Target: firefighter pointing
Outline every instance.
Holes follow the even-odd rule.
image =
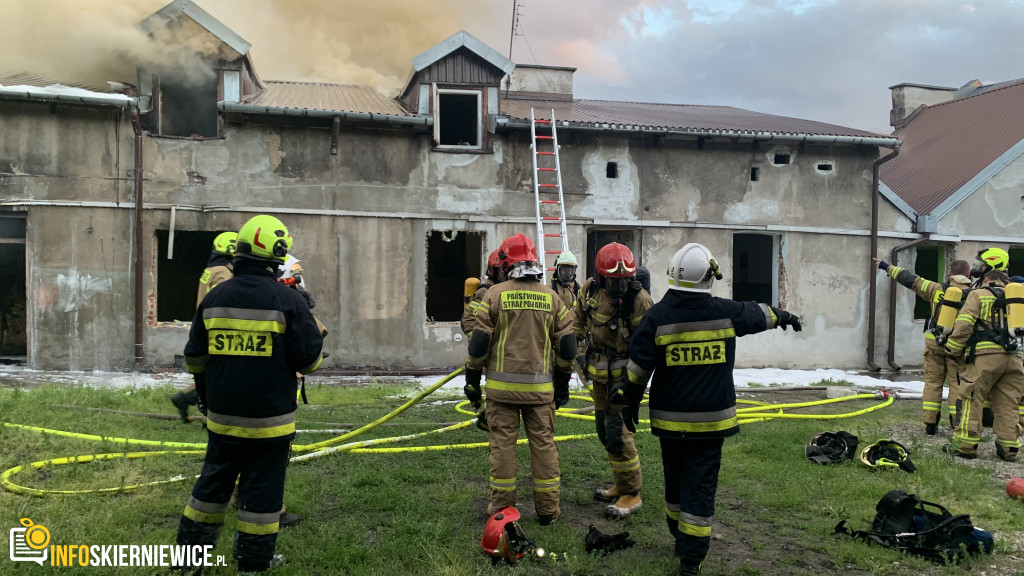
[[[571,363],[576,353],[576,340],[572,333],[571,312],[553,290],[541,283],[543,271],[539,266],[532,241],[520,233],[502,242],[500,250],[503,270],[509,279],[490,288],[483,297],[475,316],[475,326],[469,341],[465,393],[477,405],[482,397],[480,382],[483,370],[487,369],[486,420],[489,426],[490,500],[488,516],[502,508],[515,505],[517,483],[516,444],[522,419],[530,447],[534,502],[541,525],[549,525],[560,516],[560,469],[558,452],[553,439],[555,410],[568,401]]]
[[[612,393],[623,396],[623,421],[633,430],[639,419],[639,408],[648,381],[651,377],[650,416],[652,433],[660,438],[666,490],[665,498],[668,526],[675,539],[675,555],[680,558],[682,576],[697,574],[710,546],[711,528],[724,438],[738,433],[735,392],[732,374],[735,358],[735,338],[777,327],[801,329],[800,319],[787,311],[761,303],[734,301],[709,295],[713,281],[723,276],[707,247],[690,242],[671,257],[668,270],[668,293],[648,311],[630,341],[627,377]]]

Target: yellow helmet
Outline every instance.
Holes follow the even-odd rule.
[[[236,241],[238,234],[235,232],[223,232],[216,237],[213,242],[213,251],[222,254],[233,256],[236,251]]]
[[[292,246],[293,240],[286,226],[275,217],[267,215],[260,215],[252,218],[243,225],[238,233],[236,243],[236,253],[260,259],[285,261]]]
[[[1002,271],[1006,272],[1009,261],[1009,256],[1007,252],[999,248],[988,248],[979,251],[976,257],[977,261],[993,270]],[[982,270],[983,273],[988,270]]]

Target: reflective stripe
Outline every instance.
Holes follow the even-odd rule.
[[[271,438],[288,435],[295,432],[295,412],[277,416],[264,418],[253,418],[218,414],[211,411],[207,415],[207,428],[212,432],[223,435],[245,438]]]
[[[771,308],[767,305],[763,303],[759,303],[758,305],[765,317],[766,325],[767,327],[772,328],[776,327],[778,320]]]
[[[222,514],[226,512],[229,502],[219,503],[210,503],[202,501],[190,496],[186,505],[196,511],[211,514]]]
[[[474,314],[481,309],[485,310],[490,309],[480,301],[472,302],[468,305],[470,309],[474,311]]]
[[[208,513],[197,510],[188,505],[184,509],[183,515],[188,518],[196,522],[207,524],[223,524],[225,519],[225,513]]]
[[[651,418],[657,418],[661,420],[676,422],[711,422],[724,420],[736,417],[736,407],[734,406],[723,410],[704,412],[674,412],[662,410],[650,410]]]
[[[977,319],[973,316],[969,314],[961,314],[956,317],[955,322],[966,322],[972,326],[976,323]]]
[[[903,269],[896,266],[890,266],[888,272],[889,276],[895,281],[898,275]]]
[[[924,410],[929,411],[934,411],[938,412],[940,409],[941,403],[924,401],[922,405]]]
[[[684,534],[700,538],[709,538],[712,530],[710,526],[697,526],[686,522],[679,518],[677,525],[678,530]]]
[[[560,320],[562,319],[571,312],[570,308],[566,306],[564,306],[562,310],[558,315],[558,319]]]
[[[738,420],[734,417],[726,420],[715,422],[676,422],[657,419],[653,417],[650,419],[651,427],[673,432],[715,432],[729,429],[738,426]]]
[[[717,320],[699,321],[669,324],[658,326],[656,332],[656,337],[684,332],[688,332],[725,329],[734,327],[730,319],[718,319]]]
[[[639,384],[645,384],[650,377],[652,371],[643,369],[631,359],[627,363],[627,367],[628,376],[631,382]]]
[[[609,457],[610,464],[613,471],[625,472],[640,469],[639,455],[631,459],[623,461],[617,461]]]
[[[266,525],[275,524],[279,522],[280,512],[266,513],[257,513],[240,509],[238,511],[238,520],[253,524]]]
[[[703,517],[685,513],[680,513],[679,520],[695,527],[706,527],[710,528],[712,525],[712,517]]]
[[[551,374],[524,374],[500,372],[496,371],[494,372],[488,372],[487,376],[488,384],[492,378],[509,383],[543,383],[551,381]]]
[[[1009,448],[1013,448],[1018,449],[1021,447],[1021,442],[1018,440],[1004,440],[996,439],[996,444]]]
[[[534,485],[533,492],[551,492],[560,489],[560,477],[556,477],[552,479],[534,479],[533,483]]]
[[[306,367],[299,370],[300,374],[308,374],[313,372],[317,370],[320,366],[322,362],[323,358],[322,353],[314,363]]]
[[[186,369],[189,373],[196,374],[205,372],[206,365],[209,359],[209,355],[191,356],[185,356]]]
[[[735,338],[735,329],[732,327],[714,330],[706,330],[669,334],[661,336],[656,336],[655,341],[656,345],[664,345],[681,342],[694,342],[714,340],[719,340],[727,338]]]
[[[1019,414],[1024,415],[1024,405],[1020,405],[1022,406],[1019,406]]]
[[[271,524],[261,524],[246,522],[239,519],[236,523],[236,528],[238,532],[255,535],[263,535],[276,534],[279,530],[279,521]],[[278,518],[280,517],[280,513],[278,513]]]
[[[935,334],[930,331],[926,331],[928,332],[925,332],[925,339],[928,340],[936,340],[936,338]]]
[[[554,388],[550,375],[548,375],[548,381],[540,383],[511,383],[487,378],[486,385],[487,389],[494,390],[498,390],[512,392],[553,392]]]
[[[212,307],[204,310],[203,316],[204,320],[223,319],[230,319],[277,323],[283,326],[287,324],[284,313],[278,310],[268,310],[241,308],[225,307]]]
[[[516,478],[506,479],[496,478],[492,476],[490,479],[490,489],[498,491],[515,491],[517,483]]]

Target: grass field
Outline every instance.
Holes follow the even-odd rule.
[[[1024,503],[1011,500],[1003,492],[1006,478],[1024,475],[1021,465],[996,462],[989,438],[979,460],[965,463],[940,452],[949,430],[925,438],[919,423],[920,402],[907,400],[868,414],[844,420],[778,420],[744,425],[742,433],[726,442],[711,549],[704,571],[707,575],[950,574],[1024,575]],[[677,568],[664,518],[662,470],[656,438],[645,432],[637,436],[645,482],[645,507],[625,521],[605,520],[602,504],[592,501],[593,491],[611,479],[607,463],[596,437],[561,443],[563,517],[552,527],[539,527],[532,507],[526,447],[519,448],[520,504],[525,532],[550,553],[546,559],[531,559],[515,567],[493,566],[479,547],[488,496],[486,448],[394,453],[338,453],[289,467],[285,504],[305,519],[298,527],[282,529],[277,548],[290,562],[272,573],[297,575],[670,574]],[[68,490],[110,487],[187,476],[183,482],[143,488],[129,494],[33,497],[0,491],[0,524],[5,538],[24,516],[49,528],[53,544],[173,544],[179,517],[201,463],[201,456],[167,456],[47,467],[16,474],[15,483],[41,489]],[[70,406],[171,414],[170,388],[112,390],[46,385],[32,388],[0,387],[0,421],[107,436],[204,443],[202,425],[77,409]],[[970,513],[975,525],[996,533],[996,552],[955,566],[943,566],[831,535],[837,521],[850,518],[855,529],[867,528],[879,498],[895,487],[945,505],[955,513]],[[299,407],[299,428],[354,428],[387,414],[405,401],[411,389],[393,384],[361,387],[314,386],[308,391],[312,405]],[[853,462],[827,467],[812,465],[803,456],[803,447],[815,433],[843,429],[858,435],[863,443],[892,437],[910,448],[918,473],[875,471]],[[56,457],[151,449],[46,435],[0,426],[0,469]],[[444,389],[361,439],[417,433],[467,418],[455,412],[455,393]],[[159,568],[57,568],[1,559],[0,574],[158,574]],[[609,533],[629,531],[639,545],[607,556],[585,554],[584,537],[590,523]],[[486,441],[485,433],[472,427],[388,446],[453,445]],[[216,553],[229,557],[229,567],[207,569],[204,574],[235,574],[230,554],[235,515],[230,512]],[[743,397],[778,403],[812,399],[812,392],[760,392],[753,388]],[[560,417],[558,435],[591,433],[593,422]],[[874,401],[860,400],[793,412],[846,412],[873,405]],[[334,434],[301,434],[297,444],[327,439]],[[587,403],[575,399],[569,407],[581,408]]]

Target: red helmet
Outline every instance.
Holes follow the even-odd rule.
[[[488,520],[485,526],[481,544],[484,551],[494,558],[503,558],[513,565],[524,555],[535,549],[533,541],[528,539],[518,522],[521,517],[519,512],[512,505],[500,509]]]
[[[520,233],[512,236],[504,241],[499,249],[499,256],[501,260],[503,268],[507,268],[519,262],[537,262],[534,242],[528,237]]]
[[[490,253],[487,262],[487,276],[491,278],[499,278],[502,263],[499,255],[500,250],[496,249]]]
[[[599,275],[612,278],[623,278],[635,275],[636,267],[634,257],[630,249],[621,244],[613,242],[602,247],[598,252],[595,259],[595,266]]]

